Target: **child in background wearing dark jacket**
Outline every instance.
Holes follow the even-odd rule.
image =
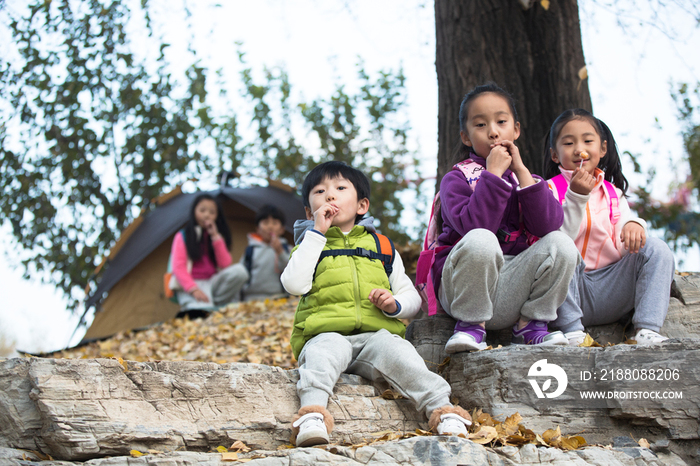
[[[399,253],[395,253],[391,271],[386,270],[381,260],[372,257],[378,254],[372,218],[363,218],[369,208],[370,184],[363,173],[341,162],[326,162],[316,167],[307,176],[301,189],[307,219],[295,222],[295,245],[281,281],[290,294],[302,296],[297,309],[290,343],[299,364],[299,380],[297,390],[301,406],[291,427],[297,447],[302,447],[328,443],[334,420],[326,408],[340,374],[344,372],[356,374],[371,380],[385,380],[405,397],[413,401],[419,411],[426,414],[431,428],[441,434],[466,435],[471,419],[468,412],[450,403],[451,388],[443,378],[428,370],[423,359],[410,342],[403,339],[405,327],[399,318],[410,318],[419,311],[421,299],[406,273]]]
[[[280,280],[281,275],[288,262],[290,248],[286,239],[282,236],[285,231],[284,225],[286,216],[276,207],[271,205],[265,205],[258,212],[256,218],[256,233],[248,233],[248,246],[240,261],[246,268],[249,274],[249,280],[242,290],[242,295],[244,301],[269,298],[286,294]]]

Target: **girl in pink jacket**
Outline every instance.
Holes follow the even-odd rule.
[[[248,274],[243,264],[233,264],[229,250],[231,246],[231,235],[219,202],[210,194],[200,194],[193,202],[189,221],[185,228],[175,234],[171,251],[172,271],[176,283],[171,283],[171,287],[175,292],[182,311],[197,310],[211,310],[218,306],[225,305],[237,299],[241,289],[248,279]]]
[[[587,111],[582,109],[570,109],[561,114],[554,122],[545,142],[544,174],[555,197],[563,203],[564,221],[561,229],[573,239],[583,259],[570,283],[568,296],[558,311],[556,320],[552,325],[562,330],[572,346],[581,344],[585,338],[584,327],[614,323],[634,311],[632,318],[635,330],[633,340],[645,345],[662,342],[667,339],[659,334],[667,313],[675,266],[674,257],[666,243],[659,239],[647,237],[645,221],[633,215],[625,198],[628,182],[623,175],[617,147],[609,128]]]

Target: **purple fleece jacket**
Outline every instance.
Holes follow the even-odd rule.
[[[435,290],[439,289],[444,264],[451,249],[467,233],[473,229],[481,228],[496,233],[500,228],[509,233],[519,231],[521,214],[525,229],[534,236],[541,237],[560,228],[563,222],[563,209],[540,176],[532,175],[537,182],[533,185],[519,190],[513,185],[514,181],[511,170],[507,170],[501,179],[484,169],[474,189],[471,188],[461,170],[452,170],[443,177],[440,187],[441,211],[443,222],[442,232],[438,238],[438,247],[445,247],[437,252],[432,271]],[[514,241],[500,244],[505,255],[517,255],[528,247],[526,235],[521,235]],[[485,159],[472,154],[471,159],[485,167]]]

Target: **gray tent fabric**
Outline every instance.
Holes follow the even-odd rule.
[[[274,187],[255,186],[247,188],[225,187],[212,191],[181,194],[158,206],[146,216],[114,258],[106,264],[106,269],[99,275],[97,288],[85,301],[86,310],[98,305],[101,300],[114,286],[155,249],[178,230],[184,227],[188,220],[192,202],[199,194],[206,193],[215,197],[225,196],[256,212],[266,204],[274,205],[284,212],[286,218],[285,229],[292,234],[294,221],[305,216],[303,204],[299,197],[287,191]]]

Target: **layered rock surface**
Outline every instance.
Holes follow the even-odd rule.
[[[59,360],[32,358],[4,360],[0,364],[0,464],[23,465],[40,464],[31,460],[40,458],[35,452],[51,456],[55,465],[228,465],[220,453],[211,453],[218,446],[229,446],[236,440],[242,440],[255,450],[239,456],[261,465],[377,464],[443,465],[448,464],[499,465],[536,464],[579,464],[636,465],[687,464],[662,444],[655,445],[657,451],[641,448],[635,443],[619,448],[592,447],[566,452],[558,449],[535,446],[488,448],[464,439],[452,437],[424,436],[382,443],[371,443],[373,433],[391,431],[410,432],[427,425],[408,400],[388,400],[381,397],[382,386],[375,386],[356,376],[342,376],[328,407],[337,421],[331,440],[337,445],[321,448],[275,450],[288,443],[291,417],[299,407],[295,391],[297,372],[253,364],[223,364],[183,362],[124,363],[114,360]],[[129,457],[131,449],[151,453],[139,458]]]
[[[299,407],[295,389],[298,371],[253,364],[225,364],[190,362],[123,362],[113,359],[74,360],[33,358],[0,360],[0,464],[24,465],[39,464],[37,451],[54,459],[40,464],[87,465],[229,465],[215,449],[241,439],[254,450],[239,456],[255,464],[271,465],[308,464],[464,464],[489,465],[546,464],[650,465],[655,464],[697,464],[700,434],[700,280],[696,274],[675,279],[668,319],[662,331],[675,340],[650,348],[622,345],[597,348],[541,348],[503,347],[487,351],[452,356],[447,363],[444,346],[454,324],[446,315],[413,321],[407,334],[431,368],[449,380],[462,407],[482,409],[500,420],[518,411],[527,427],[539,433],[559,425],[565,434],[582,434],[589,442],[612,446],[593,446],[571,452],[531,445],[488,448],[462,438],[425,436],[372,444],[374,432],[410,432],[428,425],[408,400],[384,399],[380,394],[387,388],[351,375],[343,375],[328,406],[337,423],[329,448],[277,449],[289,444],[291,418]],[[624,398],[581,400],[579,393],[586,390],[606,392],[682,392],[682,398]],[[534,372],[544,359],[567,374],[567,388],[556,398],[545,397],[560,387],[558,381]],[[588,329],[600,343],[623,341],[623,324]],[[660,380],[641,380],[641,371],[661,371]],[[506,343],[507,333],[487,335],[494,345]],[[652,449],[638,447],[639,438],[648,438]],[[152,453],[138,458],[130,457],[130,450]],[[533,382],[546,396],[538,399]]]
[[[566,426],[567,432],[581,432],[589,442],[605,443],[616,436],[632,436],[669,442],[670,447],[687,455],[697,455],[700,443],[700,274],[676,275],[672,288],[669,310],[661,333],[672,339],[662,344],[645,347],[623,344],[633,333],[627,321],[586,329],[603,347],[571,348],[541,348],[508,346],[511,331],[487,332],[487,341],[495,350],[449,355],[444,351],[444,344],[453,333],[455,321],[448,316],[441,314],[412,322],[408,329],[406,338],[412,341],[430,369],[444,375],[453,388],[453,392],[463,406],[478,406],[495,416],[505,417],[515,412],[519,412],[536,432],[554,425]],[[567,389],[555,398],[539,399],[532,384],[538,377],[528,375],[538,361],[559,366],[567,375]],[[594,393],[606,397],[594,400],[582,398],[581,392]],[[541,378],[537,383],[542,387],[547,378]],[[551,387],[558,386],[552,377]]]
[[[270,450],[289,443],[291,418],[299,408],[295,387],[298,372],[254,364],[223,364],[188,362],[125,362],[126,368],[116,360],[63,360],[30,358],[6,360],[0,366],[0,446],[40,451],[58,458],[82,460],[103,456],[128,455],[130,450],[170,450],[183,449],[206,451],[241,440],[253,448]],[[406,400],[386,400],[378,396],[377,389],[359,376],[343,375],[336,388],[335,396],[328,409],[336,419],[335,439],[340,442],[359,443],[364,433],[388,430],[413,431],[424,421]]]

